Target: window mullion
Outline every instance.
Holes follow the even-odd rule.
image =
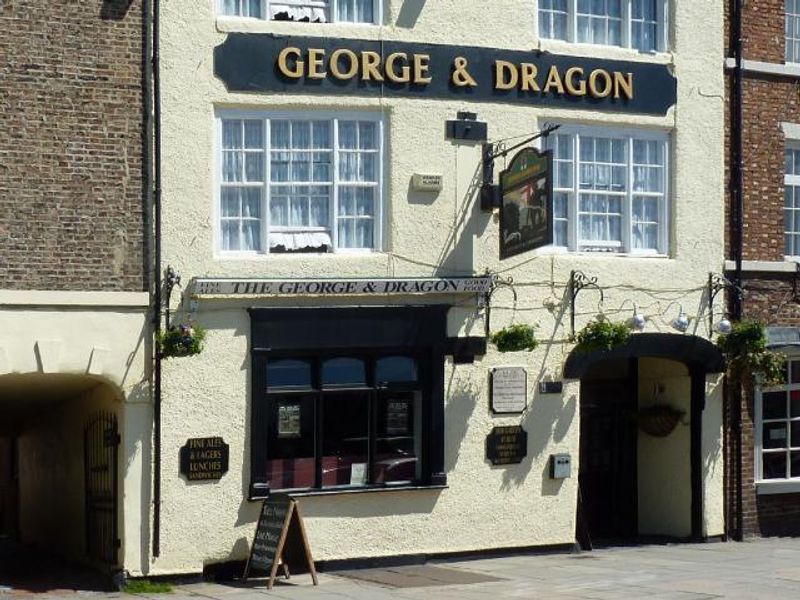
[[[621,26],[621,43],[622,47],[629,48],[631,47],[632,33],[632,0],[623,0],[621,10],[622,23]]]
[[[578,208],[579,202],[580,172],[580,137],[577,133],[570,136],[569,142],[572,147],[573,159],[573,172],[572,191],[568,198],[568,247],[573,251],[579,251],[578,239],[579,223],[579,213]]]
[[[572,42],[577,42],[577,0],[569,0],[569,23],[568,40]]]
[[[270,250],[269,241],[269,232],[271,225],[271,149],[271,120],[267,118],[264,122],[264,152],[265,156],[264,161],[264,184],[262,194],[262,223],[263,229],[262,234],[263,252],[268,254]]]
[[[333,151],[333,182],[330,196],[332,205],[329,212],[331,216],[332,222],[330,223],[333,252],[337,252],[339,248],[338,234],[339,180],[340,159],[339,154],[339,119],[337,118],[332,121],[333,133],[332,139],[333,143],[332,153]]]
[[[328,21],[332,23],[337,21],[338,13],[338,0],[330,0],[329,5],[329,9],[330,13]]]
[[[629,253],[632,251],[632,227],[633,221],[632,212],[634,179],[633,170],[633,150],[634,142],[632,137],[626,138],[627,162],[627,173],[626,190],[624,212],[622,220],[623,230],[623,251]]]
[[[756,388],[755,393],[755,421],[756,425],[754,435],[755,440],[754,449],[755,458],[754,473],[754,477],[756,481],[762,479],[762,464],[763,460],[762,456],[763,436],[763,409],[762,405],[763,401],[763,392],[760,388]]]

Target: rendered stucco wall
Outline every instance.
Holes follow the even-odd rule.
[[[392,277],[479,274],[487,268],[513,278],[517,299],[505,288],[493,296],[491,330],[514,322],[536,323],[541,346],[531,353],[499,354],[493,347],[472,365],[445,365],[446,410],[445,459],[449,489],[306,498],[300,500],[316,560],[570,543],[574,542],[579,420],[579,382],[566,380],[563,395],[538,395],[540,379],[563,379],[562,366],[571,349],[566,286],[573,268],[597,277],[606,294],[603,305],[591,289],[579,295],[576,311],[578,329],[601,310],[614,321],[630,318],[634,304],[650,319],[646,331],[668,331],[680,305],[694,318],[689,333],[707,337],[703,291],[709,272],[721,270],[723,230],[722,14],[722,1],[676,3],[673,18],[674,53],[649,55],[627,50],[537,40],[533,3],[441,0],[427,3],[412,27],[400,18],[402,2],[390,0],[383,27],[215,20],[211,2],[168,0],[162,3],[164,266],[171,264],[187,282],[193,277]],[[678,104],[662,117],[435,100],[229,93],[213,74],[212,49],[224,40],[226,31],[251,31],[298,35],[404,40],[517,49],[537,48],[572,55],[669,63],[678,80]],[[215,110],[222,109],[368,111],[383,114],[387,129],[385,251],[367,255],[311,255],[224,257],[215,252]],[[671,132],[671,256],[652,258],[593,254],[535,252],[498,262],[498,216],[480,212],[475,192],[482,154],[479,146],[443,140],[444,122],[467,108],[489,123],[490,139],[521,135],[552,121]],[[208,331],[206,350],[199,356],[164,363],[162,556],[151,564],[151,573],[195,572],[210,562],[245,559],[258,508],[246,500],[249,481],[250,375],[248,307],[432,302],[431,298],[305,298],[289,299],[240,299],[200,300],[195,317]],[[178,452],[189,437],[222,436],[230,446],[230,471],[217,483],[188,483],[178,476]],[[524,365],[529,374],[528,411],[520,417],[495,417],[489,413],[488,372],[493,366]],[[485,459],[485,438],[493,426],[521,423],[529,435],[528,458],[521,464],[493,469]],[[453,304],[448,320],[452,335],[483,335],[483,316],[472,297],[437,298]],[[409,193],[409,180],[414,172],[442,173],[445,187],[437,194]],[[573,455],[573,477],[560,483],[548,479],[547,460],[556,451]],[[722,487],[713,476],[707,484]]]

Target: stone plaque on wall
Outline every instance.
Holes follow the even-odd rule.
[[[494,413],[523,413],[527,407],[527,373],[523,367],[499,367],[492,369],[491,377],[491,408]]]
[[[527,456],[527,432],[520,426],[506,426],[504,427],[495,427],[487,437],[486,442],[486,456],[495,466],[521,463],[523,459]]]
[[[187,439],[187,444],[180,449],[180,473],[190,481],[218,481],[229,469],[229,447],[221,437]]]

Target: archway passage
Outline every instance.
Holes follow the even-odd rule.
[[[724,370],[724,359],[715,346],[703,338],[665,334],[637,334],[628,343],[611,351],[585,352],[573,351],[565,366],[565,376],[581,380],[578,539],[585,548],[594,543],[624,543],[653,537],[680,540],[704,538],[704,507],[703,420],[706,403],[706,375]],[[660,421],[671,421],[672,428],[652,427],[653,417]],[[719,431],[710,431],[708,435],[719,437]]]
[[[60,374],[13,374],[0,376],[0,587],[27,592],[51,592],[59,590],[89,590],[100,591],[112,589],[110,576],[118,561],[119,488],[117,450],[119,439],[117,422],[123,406],[117,388],[103,381],[89,376]]]

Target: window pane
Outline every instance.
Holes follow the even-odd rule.
[[[416,392],[381,393],[377,403],[377,424],[373,481],[377,483],[385,483],[418,480],[420,475],[421,437],[421,394]]]
[[[788,437],[787,422],[779,422],[777,423],[763,423],[763,432],[762,447],[766,449],[784,448],[788,447]]]
[[[763,419],[780,419],[786,417],[786,392],[770,392],[763,394]]]
[[[311,366],[309,362],[298,360],[287,359],[283,360],[268,361],[267,365],[267,386],[271,388],[280,387],[304,387],[308,388],[312,387]]]
[[[800,383],[800,361],[789,361],[788,363],[790,367],[790,383]]]
[[[791,452],[791,472],[790,477],[800,477],[800,452]]]
[[[314,449],[315,433],[314,396],[309,396],[286,398],[270,398],[271,406],[271,423],[268,440],[267,480],[271,489],[309,488],[315,486],[315,464]]]
[[[790,417],[795,418],[800,417],[800,390],[794,390],[789,393],[790,395]]]
[[[765,479],[786,478],[786,453],[782,452],[777,453],[763,453],[763,468],[762,477]]]
[[[376,380],[377,384],[395,382],[413,382],[417,381],[418,375],[416,362],[413,358],[401,356],[396,356],[378,359],[376,365]]]
[[[322,385],[366,385],[366,368],[363,360],[351,358],[337,358],[324,361],[322,372]]]
[[[363,485],[369,482],[367,473],[369,428],[369,397],[367,393],[347,393],[333,394],[327,393],[323,398],[322,444],[323,448],[322,465],[322,486]]]
[[[800,421],[794,421],[790,423],[790,430],[791,434],[789,446],[795,448],[800,448]]]

